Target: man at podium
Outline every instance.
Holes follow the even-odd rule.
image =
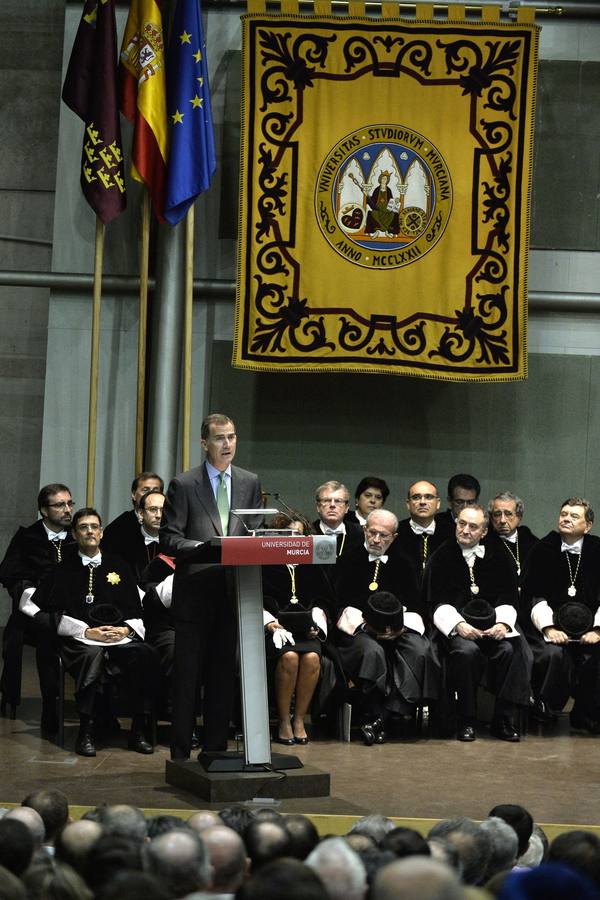
[[[233,421],[224,414],[211,414],[204,419],[201,428],[201,445],[206,454],[204,463],[177,476],[170,483],[166,497],[160,543],[177,558],[173,589],[172,609],[175,626],[175,658],[173,676],[173,714],[171,736],[171,759],[189,759],[194,724],[197,692],[200,685],[204,686],[203,720],[204,724],[203,751],[214,752],[226,749],[235,682],[236,662],[236,616],[233,577],[223,566],[190,562],[191,551],[215,536],[240,535],[247,533],[243,522],[229,511],[233,508],[261,508],[261,495],[258,475],[232,465],[236,451],[237,437]]]

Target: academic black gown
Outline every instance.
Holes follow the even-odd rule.
[[[578,706],[584,713],[595,719],[600,718],[600,644],[586,646],[578,643],[556,645],[545,641],[543,635],[530,623],[528,637],[534,656],[532,683],[534,693],[552,709],[560,711],[570,696],[574,697]],[[590,534],[584,535],[580,562],[577,568],[578,556],[572,555],[571,571],[578,574],[575,580],[576,596],[571,598],[567,592],[571,581],[566,555],[561,549],[561,538],[558,532],[552,531],[539,541],[532,550],[528,559],[524,581],[524,588],[529,610],[539,599],[545,599],[555,613],[564,603],[575,600],[584,603],[596,615],[600,599],[600,538]]]
[[[328,589],[327,598],[327,611],[333,617],[335,613],[340,575],[343,563],[354,550],[363,546],[364,542],[364,534],[363,527],[356,522],[345,522],[346,535],[336,535],[337,550],[336,565],[324,567],[324,574]],[[317,519],[312,524],[315,532],[318,536],[323,533],[321,529],[321,520]]]
[[[119,678],[127,687],[133,714],[140,715],[150,710],[157,685],[158,661],[152,648],[142,640],[137,638],[124,645],[86,644],[76,638],[59,636],[60,652],[65,666],[76,682],[75,696],[80,714],[93,715],[97,693],[112,678]],[[123,560],[103,550],[101,564],[94,568],[92,585],[93,603],[85,602],[89,589],[89,568],[83,565],[80,555],[73,550],[63,560],[62,564],[44,578],[35,595],[35,601],[43,611],[51,613],[60,619],[63,614],[86,623],[90,628],[96,624],[91,617],[91,610],[102,604],[110,604],[118,609],[121,615],[120,625],[124,625],[127,619],[142,619],[142,608],[133,574]]]
[[[425,544],[425,536],[416,534],[412,530],[409,517],[399,522],[397,543],[411,562],[418,585],[422,584],[425,565],[427,560],[438,547],[454,533],[454,529],[443,519],[436,518],[436,527],[433,535],[427,535],[427,540]]]
[[[393,641],[379,640],[362,628],[352,636],[336,628],[336,633],[340,656],[347,676],[363,692],[362,716],[366,721],[382,714],[411,715],[415,705],[438,696],[439,671],[427,637],[413,630],[405,622],[405,631]],[[363,545],[354,549],[342,563],[338,594],[338,616],[345,607],[354,607],[365,613],[375,576],[377,561],[369,561],[369,555]],[[388,552],[388,561],[379,565],[377,573],[377,590],[392,592],[408,611],[422,615],[424,611],[415,575],[409,560],[394,542]]]
[[[140,583],[142,574],[153,559],[163,550],[157,542],[146,544],[142,533],[141,526],[134,510],[133,509],[124,512],[109,524],[103,532],[102,549],[117,555],[127,562],[134,573],[138,582]]]
[[[450,694],[458,693],[458,715],[465,720],[475,719],[477,711],[476,696],[480,681],[496,696],[497,712],[508,711],[514,705],[528,705],[530,696],[531,655],[523,635],[498,641],[491,638],[485,638],[475,641],[464,639],[457,635],[446,637],[435,627],[432,640],[447,666],[445,673],[446,687]],[[425,573],[427,596],[432,618],[437,608],[446,604],[454,607],[460,613],[473,597],[469,571],[458,542],[453,537],[440,546],[430,558]],[[494,543],[487,545],[484,558],[477,558],[473,570],[475,583],[479,589],[477,597],[487,601],[494,607],[510,605],[519,613],[519,601],[516,571],[504,548]]]
[[[74,545],[69,529],[65,540],[55,543],[49,540],[43,523],[40,519],[28,527],[20,527],[12,538],[0,567],[0,582],[8,591],[12,599],[12,611],[4,631],[3,640],[4,664],[0,684],[3,700],[15,706],[20,702],[20,691],[23,645],[27,643],[35,646],[37,667],[43,704],[43,725],[50,730],[54,730],[56,713],[54,709],[58,686],[58,670],[56,660],[57,645],[54,624],[46,613],[38,613],[34,618],[19,611],[19,601],[24,590],[29,587],[37,587],[46,574],[59,564],[68,547]]]

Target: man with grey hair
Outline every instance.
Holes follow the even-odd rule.
[[[370,897],[374,900],[464,900],[466,894],[455,872],[443,863],[435,859],[424,857],[410,857],[388,864],[376,874]]]
[[[494,544],[483,544],[488,530],[488,513],[482,506],[475,504],[464,508],[457,517],[455,538],[442,545],[429,561],[426,572],[427,593],[435,629],[434,641],[447,665],[449,695],[457,697],[457,740],[470,742],[476,739],[477,692],[480,681],[497,697],[490,732],[499,739],[512,742],[520,740],[514,721],[516,705],[529,706],[531,655],[521,634],[516,627],[519,601],[516,571],[504,549]]]
[[[144,846],[143,851],[143,864],[144,870],[164,883],[172,898],[182,898],[193,892],[205,890],[209,887],[212,876],[212,869],[205,846],[200,838],[194,831],[185,829],[176,829],[163,834]]]
[[[520,585],[525,563],[531,550],[538,540],[528,527],[521,524],[524,511],[524,503],[520,497],[509,491],[504,491],[494,496],[488,503],[488,511],[492,528],[488,536],[488,542],[498,540],[514,564],[518,580]]]
[[[146,837],[147,829],[147,821],[141,809],[127,804],[116,804],[107,806],[99,806],[97,820],[107,834],[117,835],[132,838],[141,844]]]
[[[481,822],[481,827],[488,835],[490,839],[490,848],[491,852],[485,879],[487,881],[498,873],[509,870],[515,865],[518,854],[518,838],[514,829],[509,824],[499,817],[491,816]]]
[[[233,896],[246,878],[250,867],[250,860],[247,855],[244,843],[239,835],[232,829],[224,825],[215,825],[202,830],[201,839],[206,849],[213,871],[210,894],[217,895],[222,898]]]
[[[320,485],[315,492],[315,496],[318,518],[313,522],[313,526],[318,534],[335,535],[337,544],[337,564],[334,569],[325,573],[328,578],[333,596],[336,588],[339,571],[339,564],[355,546],[361,546],[363,535],[362,527],[358,523],[345,521],[344,518],[348,510],[350,495],[348,488],[338,480],[329,480]],[[332,567],[324,567],[328,570]]]
[[[395,827],[394,822],[389,818],[380,814],[371,814],[360,818],[355,822],[348,833],[351,835],[367,835],[375,844],[379,845],[387,833],[391,832]]]
[[[457,849],[460,859],[463,884],[476,886],[484,883],[488,864],[491,854],[491,843],[489,835],[481,829],[480,825],[466,817],[455,817],[439,822],[430,829],[427,840],[442,838],[447,841]]]
[[[339,836],[322,840],[309,855],[306,860],[306,864],[318,874],[326,888],[331,900],[363,900],[367,891],[367,880],[365,868],[357,853],[349,847],[346,841]]]

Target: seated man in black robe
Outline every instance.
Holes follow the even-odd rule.
[[[425,631],[416,579],[409,561],[394,545],[399,521],[393,512],[378,510],[369,514],[364,530],[364,543],[352,551],[343,561],[338,592],[338,612],[336,636],[343,667],[348,678],[361,692],[361,715],[363,737],[367,745],[385,742],[386,719],[412,719],[417,704],[437,696],[437,670]],[[403,608],[402,624],[398,628],[392,625],[387,632],[368,625],[369,598],[376,592],[386,592],[399,599]],[[390,622],[395,622],[394,611],[390,609]]]
[[[453,535],[453,529],[446,518],[437,518],[440,502],[436,485],[425,481],[420,481],[413,484],[408,488],[406,504],[410,515],[398,524],[398,544],[411,561],[419,586],[422,582],[424,569],[429,556],[446,540]]]
[[[520,738],[513,719],[516,705],[528,706],[529,700],[530,656],[524,639],[516,627],[519,601],[515,569],[503,547],[480,543],[487,533],[488,515],[482,506],[473,505],[463,509],[457,518],[455,539],[448,540],[433,554],[427,566],[426,579],[435,632],[434,639],[447,663],[447,678],[450,696],[456,693],[458,723],[457,738],[462,741],[472,741],[476,739],[477,690],[483,676],[485,685],[496,697],[491,733],[502,740],[517,742]],[[470,625],[468,610],[475,599],[486,602],[473,615],[482,619],[477,625],[475,617]]]
[[[448,508],[444,511],[436,514],[436,520],[441,523],[453,530],[460,512],[467,507],[472,506],[478,503],[481,488],[478,479],[468,473],[459,473],[452,476],[448,481],[447,494]]]
[[[124,512],[106,526],[103,539],[103,550],[116,554],[126,561],[139,580],[143,571],[154,556],[158,554],[158,532],[154,530],[152,516],[142,513],[142,498],[151,491],[157,491],[163,496],[163,500],[150,505],[164,505],[164,484],[162,478],[155,473],[141,472],[133,481],[131,489],[131,499],[133,508]]]
[[[127,687],[132,711],[132,724],[128,747],[145,755],[154,751],[145,734],[145,716],[150,710],[155,691],[158,664],[154,651],[144,641],[141,603],[138,588],[128,567],[120,558],[100,550],[102,531],[100,516],[93,508],[83,508],[74,515],[72,533],[77,545],[56,569],[44,579],[34,595],[34,600],[41,610],[57,615],[61,657],[66,668],[76,682],[75,696],[80,718],[80,727],[75,750],[81,756],[95,756],[93,721],[101,694],[110,679],[117,676]]]
[[[6,702],[16,707],[20,699],[20,690],[23,644],[27,643],[35,646],[42,702],[41,728],[43,733],[51,735],[57,731],[56,701],[58,689],[57,647],[55,630],[49,616],[40,612],[40,608],[31,602],[31,597],[44,576],[56,566],[61,564],[66,547],[73,542],[70,531],[74,504],[68,487],[58,482],[43,486],[38,495],[38,509],[42,518],[27,527],[20,527],[12,539],[0,567],[0,582],[10,593],[13,603],[13,610],[4,631],[3,646],[4,664],[0,685],[3,713]]]
[[[521,498],[509,491],[505,491],[495,496],[489,501],[488,510],[492,527],[486,538],[486,543],[498,540],[507,553],[514,564],[519,586],[521,586],[526,563],[533,546],[537,543],[538,539],[527,526],[521,524],[524,511],[524,505]]]
[[[552,531],[536,544],[529,557],[524,587],[531,604],[531,618],[534,628],[530,640],[534,657],[532,684],[536,700],[549,716],[556,716],[571,695],[575,701],[570,717],[572,727],[600,734],[600,539],[589,534],[595,517],[590,505],[584,498],[568,498],[560,509],[558,531]]]

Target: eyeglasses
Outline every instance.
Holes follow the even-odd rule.
[[[84,531],[91,531],[95,532],[101,530],[101,526],[98,524],[83,523],[79,523],[76,527],[77,530]]]
[[[342,499],[334,498],[328,497],[330,498],[320,498],[317,502],[321,505],[328,505],[343,506],[349,503],[349,499]]]
[[[437,498],[438,496],[430,493],[424,494],[419,494],[417,493],[409,495],[409,499],[416,502],[423,499],[427,501],[431,501]]]
[[[49,502],[45,504],[46,507],[56,509],[65,509],[65,510],[74,508],[75,504],[71,499],[71,501],[53,502]]]
[[[463,499],[454,499],[454,497],[451,501],[452,504],[460,508],[463,508],[475,505],[477,504],[477,499],[471,499],[467,500]]]
[[[502,519],[503,517],[508,519],[513,518],[517,516],[516,512],[509,511],[503,510],[496,510],[491,513],[492,518],[496,520]]]
[[[162,514],[162,507],[153,506],[151,507],[145,507],[144,506],[143,511],[147,512],[153,515],[160,514],[158,513]]]
[[[392,538],[393,534],[386,532],[379,531],[375,529],[370,528],[366,530],[366,534],[373,539],[378,537],[383,540],[387,540]]]

